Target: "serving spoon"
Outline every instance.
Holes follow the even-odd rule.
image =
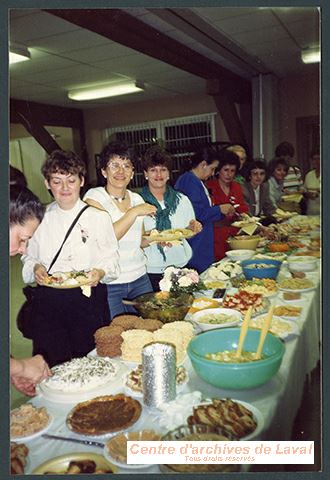
[[[273,316],[275,306],[273,304],[270,309],[264,322],[262,328],[261,332],[258,346],[255,358],[255,360],[259,360],[261,358],[261,354],[264,342],[271,323]]]
[[[241,357],[243,348],[244,341],[247,333],[249,324],[252,314],[252,306],[250,306],[247,311],[244,318],[240,331],[240,334],[239,341],[236,353],[236,357],[239,358]]]

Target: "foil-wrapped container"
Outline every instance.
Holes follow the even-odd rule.
[[[152,342],[144,347],[142,351],[142,380],[144,405],[151,407],[157,407],[162,404],[170,401],[176,399],[176,350],[173,344],[164,342]]]

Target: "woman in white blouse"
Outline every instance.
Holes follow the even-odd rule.
[[[152,287],[146,271],[146,258],[142,249],[142,244],[143,222],[145,216],[155,214],[156,207],[144,202],[140,195],[127,189],[128,184],[133,177],[134,168],[132,160],[133,154],[127,145],[113,142],[105,147],[100,156],[100,166],[102,174],[106,180],[106,186],[89,189],[83,199],[89,204],[107,211],[110,215],[114,224],[115,233],[119,243],[119,256],[120,274],[116,280],[112,281],[107,285],[109,306],[111,319],[118,315],[125,313],[137,313],[132,306],[123,304],[122,299],[131,299],[152,291]]]
[[[118,246],[111,220],[106,213],[91,207],[85,210],[74,227],[64,245],[58,258],[48,274],[83,270],[88,272],[89,284],[92,288],[90,297],[83,294],[81,288],[63,289],[54,289],[44,285],[50,264],[59,249],[70,226],[77,215],[86,205],[79,197],[80,189],[84,185],[85,165],[74,153],[56,150],[49,157],[42,168],[46,186],[54,196],[55,201],[48,206],[43,220],[30,241],[26,255],[22,257],[23,263],[23,278],[26,283],[38,282],[38,286],[36,290],[37,300],[33,315],[33,354],[42,354],[51,366],[76,357],[84,356],[95,347],[93,335],[98,328],[109,323],[109,318],[106,299],[106,288],[99,282],[108,283],[119,275],[118,257]]]

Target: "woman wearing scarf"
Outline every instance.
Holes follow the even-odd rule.
[[[156,145],[147,150],[143,159],[143,168],[145,177],[148,183],[140,193],[146,203],[154,205],[157,209],[155,217],[144,217],[144,227],[147,232],[153,229],[161,231],[173,228],[188,228],[197,233],[202,229],[201,224],[195,220],[195,216],[193,207],[189,199],[183,194],[175,190],[167,183],[170,177],[171,163],[171,158],[169,154]],[[169,266],[184,267],[189,261],[192,256],[192,250],[189,244],[186,240],[182,240],[179,245],[173,245],[164,243],[147,246],[144,251],[147,257],[147,271],[154,290],[159,291],[159,282],[163,275],[165,268]]]

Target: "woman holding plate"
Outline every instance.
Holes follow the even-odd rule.
[[[79,157],[72,152],[56,150],[48,158],[42,168],[46,186],[50,189],[55,201],[48,206],[43,220],[30,241],[26,254],[22,258],[23,264],[23,280],[27,283],[37,282],[36,301],[31,321],[33,348],[33,354],[42,354],[50,366],[78,357],[84,356],[95,347],[93,334],[98,328],[109,323],[109,318],[105,286],[99,282],[106,284],[118,276],[118,247],[111,220],[106,212],[88,206],[79,199],[80,188],[84,185],[85,165]],[[72,272],[81,271],[87,272],[87,284],[92,287],[90,296],[84,295],[81,288],[71,288],[57,289],[46,286],[49,275],[55,272]],[[75,219],[76,222],[67,237],[67,234]],[[53,263],[58,251],[60,252],[55,262]]]
[[[156,211],[156,207],[144,202],[140,195],[127,189],[128,185],[134,174],[133,153],[127,145],[113,142],[106,146],[100,154],[100,166],[102,174],[106,181],[106,185],[88,190],[84,197],[86,203],[107,211],[113,221],[116,237],[119,243],[119,257],[120,273],[117,279],[107,284],[108,302],[111,319],[118,315],[125,313],[137,313],[133,307],[122,302],[123,299],[133,299],[143,294],[152,292],[152,287],[146,269],[146,259],[142,247],[148,244],[142,241],[143,227],[143,220],[146,215],[153,215]]]
[[[153,205],[157,208],[156,214],[152,217],[148,216],[144,218],[144,227],[147,232],[155,229],[162,231],[169,229],[183,228],[184,227],[196,233],[200,232],[202,228],[200,222],[196,221],[193,207],[188,197],[172,188],[168,183],[170,177],[171,165],[171,158],[169,154],[158,146],[152,146],[145,152],[142,163],[144,174],[148,184],[142,188],[141,195],[146,202]],[[183,239],[173,245],[169,242],[148,245],[144,250],[147,258],[147,271],[154,291],[159,291],[159,281],[162,279],[164,270],[169,266],[184,267],[189,261],[192,255],[192,250],[187,240]]]
[[[238,156],[233,152],[225,148],[219,152],[219,162],[215,179],[211,179],[207,183],[213,203],[218,204],[232,204],[234,208],[222,221],[214,224],[214,245],[215,259],[220,260],[224,257],[228,247],[227,240],[230,236],[238,233],[238,229],[230,225],[234,222],[241,213],[248,213],[248,206],[245,202],[241,185],[235,181],[235,177],[240,165]]]

